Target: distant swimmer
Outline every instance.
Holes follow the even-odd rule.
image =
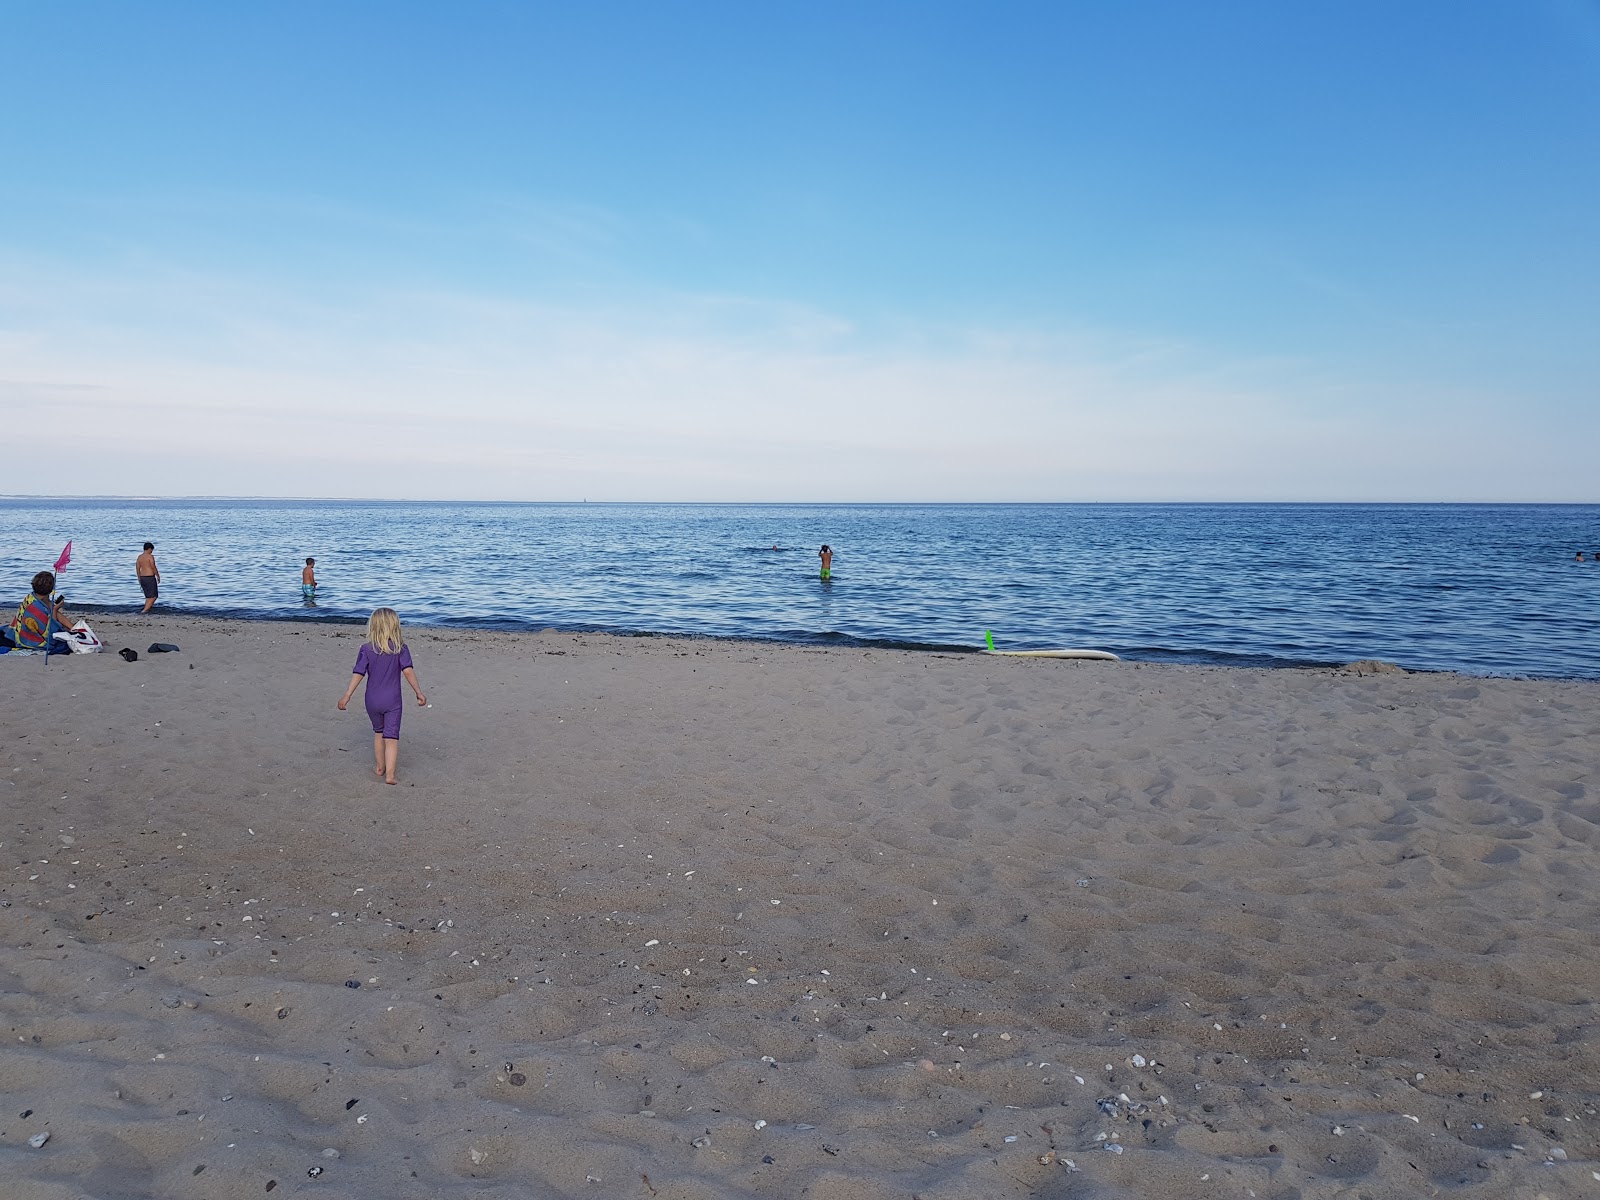
[[[1583,551],[1578,551],[1575,555],[1575,561],[1581,562],[1585,561]]]
[[[831,580],[831,570],[832,552],[829,545],[823,544],[818,552],[821,563],[821,580]]]
[[[314,600],[317,586],[314,569],[315,561],[314,557],[307,557],[302,572],[302,594],[304,599],[308,601]]]
[[[773,544],[771,548],[774,551],[779,551],[780,547],[776,544]],[[1581,559],[1581,553],[1580,556]]]

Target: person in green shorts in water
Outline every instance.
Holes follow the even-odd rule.
[[[832,552],[829,545],[823,544],[818,552],[821,563],[821,580],[831,580],[831,570]]]

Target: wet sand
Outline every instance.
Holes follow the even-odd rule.
[[[336,711],[360,629],[157,616],[92,618],[110,647],[133,646],[142,658],[0,659],[0,1026],[0,1196],[13,1200],[95,1197],[638,1197],[642,1200],[1106,1197],[1585,1196],[1600,1188],[1600,872],[1600,685],[1072,662],[585,635],[413,630],[408,635],[432,708],[406,711],[398,788],[374,778],[366,713]]]

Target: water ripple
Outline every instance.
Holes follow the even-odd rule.
[[[1076,505],[843,506],[418,504],[365,502],[0,500],[0,570],[19,600],[29,577],[73,538],[76,557],[60,585],[77,608],[138,606],[131,564],[145,538],[157,541],[165,605],[175,610],[253,618],[362,620],[376,604],[393,604],[409,622],[497,628],[556,628],[973,649],[988,628],[1007,647],[1089,646],[1152,661],[1306,665],[1378,655],[1414,668],[1600,679],[1600,564],[1573,562],[1574,550],[1600,548],[1600,506]],[[323,586],[313,610],[300,602],[299,567],[312,554]],[[835,548],[834,581],[818,580],[816,547],[826,541]]]

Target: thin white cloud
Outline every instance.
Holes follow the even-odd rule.
[[[887,334],[807,306],[661,292],[583,308],[520,302],[475,293],[346,291],[308,296],[165,267],[81,277],[55,266],[10,261],[0,279],[0,418],[8,429],[36,422],[56,432],[57,454],[13,456],[3,491],[20,494],[307,495],[437,498],[715,500],[1593,499],[1590,472],[1549,457],[1538,421],[1517,416],[1505,397],[1408,394],[1341,381],[1307,364],[1232,361],[1171,341],[1082,332],[902,326]]]

